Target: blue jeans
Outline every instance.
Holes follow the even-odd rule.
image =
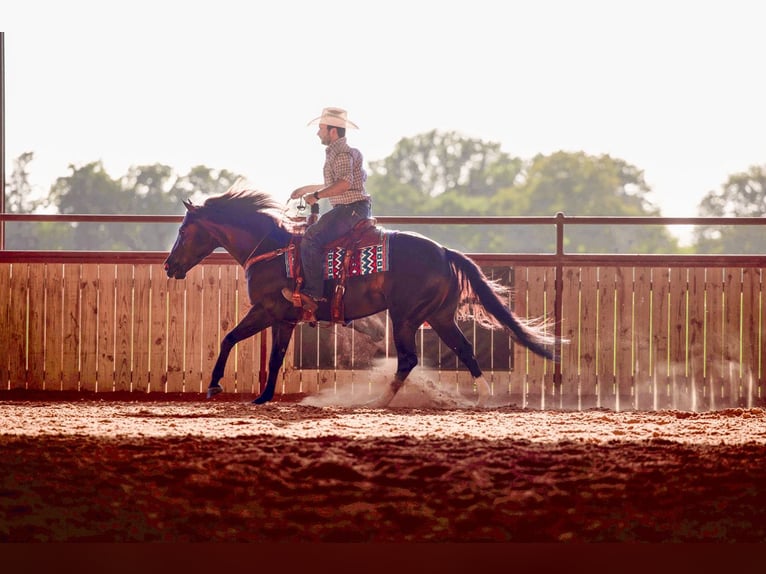
[[[322,270],[325,252],[324,245],[351,231],[358,222],[369,217],[371,212],[371,205],[369,199],[348,204],[336,206],[328,212],[321,216],[316,223],[308,227],[301,242],[301,259],[304,275],[304,284],[302,292],[316,299],[323,298],[324,282]]]

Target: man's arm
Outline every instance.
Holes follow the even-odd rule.
[[[325,186],[321,184],[313,184],[300,187],[294,190],[291,194],[291,199],[298,199],[303,196],[313,193],[313,192],[321,189]]]

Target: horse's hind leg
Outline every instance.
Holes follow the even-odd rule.
[[[284,322],[277,322],[272,327],[272,350],[270,356],[268,367],[268,377],[265,387],[259,396],[251,402],[254,404],[262,404],[271,401],[275,391],[277,378],[279,371],[282,366],[287,349],[296,324]]]
[[[473,346],[466,338],[452,317],[446,318],[433,317],[429,319],[429,323],[434,330],[442,340],[457,356],[466,367],[474,378],[477,387],[478,395],[478,406],[485,405],[491,393],[490,386],[484,377],[474,353]]]
[[[406,378],[418,363],[416,348],[416,333],[419,326],[414,327],[409,321],[398,322],[392,319],[394,341],[397,352],[397,370],[394,378],[381,396],[367,404],[373,408],[382,408],[388,405],[402,386]]]

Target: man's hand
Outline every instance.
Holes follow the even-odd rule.
[[[324,187],[323,185],[307,185],[296,189],[291,193],[291,199],[295,200],[307,195],[308,194],[313,194],[314,191],[318,191]],[[308,201],[307,197],[306,199],[307,203]]]

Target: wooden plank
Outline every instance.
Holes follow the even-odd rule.
[[[79,359],[80,355],[80,267],[80,263],[69,263],[63,265],[62,284],[62,303],[63,307],[62,318],[62,390],[79,391],[80,371]]]
[[[633,295],[634,306],[633,315],[633,374],[634,400],[633,407],[637,410],[648,410],[653,408],[653,382],[654,374],[651,349],[653,336],[652,313],[652,291],[651,268],[634,268]]]
[[[238,286],[238,273],[240,269],[237,265],[222,265],[220,273],[220,304],[221,306],[219,328],[218,332],[220,340],[235,327],[238,321],[238,317],[236,305],[236,294]],[[224,377],[222,383],[229,392],[235,392],[236,368],[235,354],[231,354],[227,363],[224,372]]]
[[[418,367],[423,370],[437,371],[442,368],[441,359],[441,350],[444,349],[446,353],[450,355],[454,358],[454,354],[442,344],[438,336],[430,326],[426,324],[420,326],[416,334],[416,347],[418,362]],[[448,363],[444,366],[449,370],[466,369],[461,363],[453,362],[448,358],[444,358]]]
[[[741,335],[742,341],[741,384],[742,391],[741,406],[748,407],[752,405],[753,399],[759,396],[753,393],[757,388],[758,373],[759,369],[758,363],[760,343],[759,339],[760,331],[759,312],[761,275],[760,269],[750,268],[744,268],[742,282],[742,328]]]
[[[461,393],[469,397],[473,392],[472,383],[473,379],[466,367],[454,352],[428,327],[423,327],[416,333],[418,350],[425,347],[426,351],[423,355],[418,355],[419,364],[410,376],[415,375],[435,384],[439,389],[443,389],[450,393]],[[472,317],[470,320],[458,321],[458,327],[469,342],[473,346],[474,332],[474,321]]]
[[[756,383],[754,386],[753,395],[762,401],[766,395],[766,386],[765,382],[766,376],[766,337],[764,331],[766,331],[766,269],[760,268],[759,270],[761,278],[759,297],[759,336],[758,359],[758,367]]]
[[[705,354],[705,308],[706,270],[702,268],[689,268],[688,296],[689,300],[688,310],[688,344],[687,353],[689,385],[689,392],[691,400],[690,410],[706,410],[708,407],[704,391],[705,387],[704,378]]]
[[[151,302],[151,265],[134,265],[134,291],[133,322],[134,334],[132,342],[133,346],[133,364],[132,389],[136,392],[148,392],[150,380],[150,360]]]
[[[258,373],[258,333],[240,342],[235,346],[232,356],[235,363],[235,374],[234,389],[236,393],[251,395],[259,390]],[[235,295],[236,301],[237,325],[244,319],[251,308],[251,303],[249,297],[249,289],[246,275],[243,269],[237,269],[237,291]],[[278,380],[274,393],[281,393],[284,386],[283,380]]]
[[[511,380],[510,398],[512,402],[522,408],[526,408],[528,404],[527,394],[528,380],[528,365],[526,349],[514,341],[512,346],[513,352],[513,374]],[[529,317],[528,308],[529,303],[528,298],[528,267],[518,266],[514,270],[514,312],[519,319],[525,320]]]
[[[673,409],[690,410],[690,395],[689,380],[687,374],[687,320],[686,301],[688,286],[687,269],[674,267],[670,271],[669,308],[669,343],[670,393],[670,405]]]
[[[615,328],[616,332],[615,355],[615,410],[633,409],[634,398],[633,377],[633,331],[634,327],[633,316],[633,284],[634,270],[630,267],[615,268],[615,301],[616,317]]]
[[[205,305],[204,288],[204,270],[202,265],[197,265],[188,272],[185,280],[186,284],[186,300],[185,345],[184,352],[185,356],[184,365],[184,392],[202,393],[202,347],[206,334],[203,322],[204,314],[203,306]]]
[[[149,327],[150,331],[149,338],[150,342],[149,353],[149,392],[155,392],[162,393],[166,392],[167,378],[168,326],[168,286],[171,281],[166,275],[160,264],[150,268],[150,312]]]
[[[723,268],[707,268],[706,273],[706,284],[705,288],[706,300],[706,320],[705,387],[706,400],[711,410],[716,410],[721,402],[725,368],[723,368],[724,340],[725,342],[723,323],[724,319]]]
[[[652,345],[651,349],[653,366],[653,409],[664,409],[671,408],[669,388],[670,367],[669,362],[669,310],[670,270],[666,267],[652,269]]]
[[[353,396],[354,391],[353,386],[353,371],[344,369],[343,370],[337,369],[334,371],[336,392],[339,397],[340,404],[348,400],[349,397]]]
[[[8,302],[6,346],[3,351],[7,356],[7,378],[10,382],[7,388],[14,389],[25,389],[27,385],[27,330],[26,326],[27,320],[27,296],[29,281],[28,272],[28,265],[23,263],[13,263],[8,278],[9,290],[4,292],[9,295]]]
[[[62,299],[63,269],[63,264],[48,264],[46,272],[46,320],[45,353],[45,390],[61,390],[62,362],[63,336],[63,303]]]
[[[477,394],[472,375],[464,367],[461,370],[455,371],[456,379],[454,388],[456,388],[458,393],[469,400],[477,400]],[[435,377],[436,373],[432,371],[426,374],[429,380],[438,380],[438,377]]]
[[[294,333],[294,338],[296,342],[294,356],[294,360],[295,368],[299,370],[309,370],[318,368],[318,354],[317,350],[318,338],[316,328],[310,326],[306,324],[299,324]]]
[[[553,275],[550,269],[546,267],[529,267],[527,271],[527,297],[526,318],[530,321],[544,320],[548,313],[547,309],[549,285],[553,284]],[[552,365],[549,373],[548,360],[525,349],[525,355],[527,362],[527,402],[533,408],[545,408],[546,395],[552,388]],[[547,280],[550,272],[551,281]]]
[[[166,393],[178,393],[184,391],[183,377],[184,371],[183,361],[184,357],[185,332],[184,328],[186,320],[185,298],[186,280],[170,280],[167,284],[168,304],[167,335],[167,350]]]
[[[203,328],[202,345],[202,362],[201,367],[203,388],[207,389],[211,380],[212,372],[220,350],[219,330],[220,318],[220,265],[207,264],[202,266],[203,270],[203,296],[202,323]]]
[[[132,380],[132,347],[133,325],[133,264],[118,264],[116,268],[115,289],[115,364],[114,387],[115,391],[130,391]]]
[[[497,404],[508,404],[510,400],[511,379],[513,366],[512,351],[513,347],[510,335],[503,329],[489,330],[489,343],[488,358],[481,354],[480,365],[484,371],[486,366],[489,370],[489,376],[485,375],[490,385]],[[501,298],[506,307],[513,310],[513,275],[511,267],[492,267],[492,279],[509,288],[508,294]]]
[[[366,360],[361,342],[361,335],[356,330],[349,326],[338,327],[338,332],[342,335],[348,350],[348,355],[342,369],[340,368],[336,369],[336,380],[342,388],[342,392],[347,396],[352,397],[360,393],[358,381],[359,364]]]
[[[740,397],[740,372],[739,368],[740,356],[739,346],[740,342],[740,299],[742,291],[742,270],[736,267],[727,267],[724,272],[723,281],[723,352],[724,382],[722,386],[724,405],[728,407],[741,406]]]
[[[434,377],[434,373],[425,373],[427,369],[435,372],[438,386],[450,393],[457,392],[459,387],[459,371],[466,368],[459,360],[456,354],[442,341],[437,337],[434,347],[436,348],[430,352],[437,357],[433,361],[425,359],[424,355],[429,355],[428,351],[418,354],[419,365],[423,376],[428,376],[429,380]],[[416,334],[416,341],[417,349],[421,351],[435,340],[431,338],[436,334],[428,327],[422,326]],[[457,321],[458,327],[464,335],[470,335],[473,330],[473,320],[468,320]]]
[[[740,268],[726,268],[724,275],[724,321],[723,326],[724,340],[723,357],[725,372],[723,389],[724,395],[723,400],[725,406],[741,406],[741,393],[740,362],[741,358],[740,347],[741,340],[740,336],[741,322],[740,312],[741,308],[740,301],[742,289],[741,275],[742,271]]]
[[[580,290],[581,272],[580,267],[564,267],[563,272],[562,317],[562,337],[569,342],[564,344],[561,351],[562,397],[562,408],[580,408],[579,395],[579,386],[580,382],[579,365],[581,334]]]
[[[597,406],[612,409],[617,409],[615,387],[615,353],[616,337],[615,326],[616,322],[615,309],[616,302],[615,290],[616,272],[613,267],[600,267],[598,278],[598,297],[597,339],[596,346]]]
[[[315,389],[306,391],[312,394],[317,394],[321,393],[330,396],[335,395],[335,373],[334,369],[324,369],[320,368],[317,373],[317,383]]]
[[[28,265],[29,278],[28,283],[28,300],[27,308],[28,324],[27,347],[27,388],[37,390],[44,389],[45,370],[45,290],[45,281],[46,265],[42,263],[34,263]]]
[[[297,353],[299,331],[296,329],[288,345],[284,363],[285,367],[282,374],[279,379],[279,385],[282,393],[293,394],[301,392],[301,371],[295,368],[295,357]],[[259,333],[258,337],[266,337],[270,340],[272,331],[268,329]],[[260,378],[257,393],[261,392],[260,385]],[[264,378],[263,382],[264,386],[266,381]],[[266,359],[268,366],[268,355]]]
[[[487,380],[491,380],[491,376],[494,370],[493,351],[493,340],[494,330],[485,328],[477,325],[474,330],[474,339],[473,343],[475,356],[479,366]],[[507,285],[507,280],[503,281],[502,268],[489,267],[482,270],[491,281],[497,281],[503,285]]]
[[[598,406],[597,372],[597,363],[596,359],[598,351],[597,344],[598,338],[597,334],[598,316],[598,303],[599,293],[597,279],[598,270],[594,268],[583,268],[581,272],[580,335],[580,369],[579,404],[581,409],[593,408]]]
[[[110,392],[114,390],[114,382],[115,362],[114,358],[115,338],[115,278],[116,270],[114,264],[101,264],[99,268],[98,283],[99,298],[98,313],[98,345],[97,376],[97,392]]]
[[[0,263],[0,348],[9,349],[9,346],[14,337],[14,334],[10,324],[10,309],[12,308],[11,295],[11,283],[12,263]],[[0,390],[8,390],[10,387],[9,358],[10,352],[0,354]]]
[[[97,391],[98,337],[98,309],[99,305],[98,294],[98,278],[99,268],[98,264],[84,263],[81,267],[80,284],[79,283],[80,292],[81,319],[80,338],[80,389],[84,391]]]
[[[237,375],[235,388],[235,392],[251,395],[256,393],[260,394],[260,382],[259,378],[260,366],[260,345],[261,337],[270,334],[268,329],[249,338],[239,342],[236,347],[236,366]],[[242,309],[242,299],[240,295],[239,299],[240,315],[242,318],[246,315],[250,305],[246,299],[244,302],[244,309]]]

